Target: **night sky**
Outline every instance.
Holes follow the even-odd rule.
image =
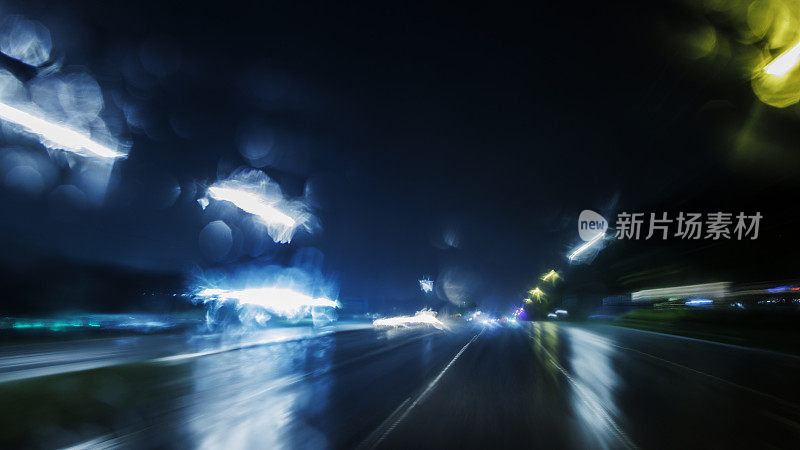
[[[762,209],[792,227],[798,222],[782,207],[794,199],[795,131],[784,114],[760,104],[732,62],[689,60],[673,38],[704,19],[680,3],[529,2],[521,5],[493,2],[477,7],[456,4],[260,2],[170,5],[166,2],[33,2],[3,8],[39,21],[51,30],[55,53],[65,64],[89,71],[102,88],[110,124],[121,122],[120,132],[133,143],[128,159],[116,164],[105,200],[100,206],[62,205],[51,194],[26,195],[4,188],[0,194],[3,281],[18,291],[5,305],[36,304],[24,284],[58,279],[71,270],[87,273],[85,284],[119,275],[118,289],[133,297],[108,298],[102,288],[86,303],[92,307],[136,306],[135,292],[176,289],[197,269],[289,261],[299,249],[314,247],[324,255],[323,271],[337,278],[342,298],[368,299],[375,308],[417,308],[433,301],[420,294],[416,279],[454,270],[471,280],[473,298],[498,309],[511,307],[538,274],[566,264],[565,254],[578,243],[576,221],[579,211],[590,208],[611,217],[621,210],[675,211],[687,203],[701,209]],[[253,254],[244,241],[224,260],[211,260],[201,250],[197,238],[209,219],[196,201],[205,185],[248,162],[241,154],[249,139],[268,141],[272,152],[258,165],[290,195],[312,198],[322,226],[318,234],[299,233],[289,246],[270,245]],[[735,133],[756,111],[771,118],[773,156],[743,158],[731,149]],[[788,248],[774,237],[770,248]]]

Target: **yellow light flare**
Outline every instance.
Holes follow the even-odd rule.
[[[558,273],[554,270],[552,270],[540,278],[544,281],[548,281],[549,280],[554,281],[559,278],[559,277]]]
[[[800,61],[800,41],[791,48],[774,59],[774,60],[763,68],[766,73],[775,77],[782,77],[789,73]]]

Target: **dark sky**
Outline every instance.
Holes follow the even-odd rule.
[[[109,114],[120,113],[120,104],[133,105],[137,122],[124,128],[133,145],[128,159],[117,164],[104,205],[65,212],[53,206],[53,197],[28,198],[6,190],[0,196],[2,241],[7,272],[35,278],[39,261],[61,261],[180,276],[200,267],[286,260],[297,248],[316,246],[325,256],[324,271],[337,275],[343,297],[367,298],[381,305],[423,305],[415,280],[425,274],[435,278],[452,268],[474,280],[476,297],[500,307],[513,304],[532,278],[553,266],[564,266],[566,252],[577,243],[576,214],[586,208],[609,212],[669,202],[712,175],[720,180],[743,170],[729,165],[729,155],[699,114],[710,100],[721,99],[734,106],[728,123],[735,127],[750,113],[754,100],[746,81],[729,73],[729,67],[685,61],[663,32],[677,24],[689,28],[698,18],[677,3],[529,2],[519,5],[491,2],[475,7],[459,4],[356,2],[275,2],[192,4],[172,5],[167,2],[34,2],[7,8],[42,22],[51,30],[55,51],[67,65],[86,66],[102,87]],[[243,251],[221,263],[207,260],[198,248],[198,235],[208,220],[195,202],[198,190],[229,170],[248,164],[237,151],[243,138],[256,130],[275,142],[276,159],[264,170],[294,196],[308,189],[317,205],[323,231],[312,236],[300,234],[290,247],[267,249],[255,258]],[[449,229],[458,237],[458,248],[442,249],[441,240]],[[163,203],[177,183],[182,193],[174,203]],[[763,186],[767,176],[738,183]]]

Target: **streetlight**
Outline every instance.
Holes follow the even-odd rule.
[[[419,280],[418,279],[419,286],[420,284],[420,289],[425,293],[429,293],[433,292],[434,282],[427,277],[424,278]]]
[[[570,261],[574,260],[576,257],[585,251],[593,245],[600,240],[605,237],[605,233],[598,233],[596,236],[573,251],[568,257]]]
[[[543,275],[541,279],[544,281],[546,281],[550,280],[554,281],[559,278],[559,277],[558,273],[554,270],[550,270],[547,274]]]

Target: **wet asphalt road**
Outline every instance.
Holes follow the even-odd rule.
[[[800,444],[800,405],[796,383],[800,380],[800,360],[794,357],[621,328],[602,326],[593,327],[542,323],[525,330],[486,330],[452,366],[431,395],[414,408],[379,445],[386,448],[406,448],[418,444],[438,448],[794,448]]]
[[[431,329],[353,330],[261,344],[187,350],[166,336],[137,342],[140,357],[127,345],[124,363],[90,370],[31,372],[0,383],[0,422],[14,422],[14,432],[5,432],[4,445],[179,448],[788,448],[796,448],[800,442],[800,359],[791,356],[608,326],[546,323],[511,328],[467,327],[446,331]],[[59,344],[32,355],[40,371],[46,360],[61,361],[72,353],[77,361],[82,348]],[[25,353],[15,347],[16,355],[0,355],[0,373],[10,372],[9,363],[25,368]],[[91,345],[100,360],[114,357],[114,351],[100,352],[97,341]],[[177,354],[165,342],[182,348]],[[19,405],[39,404],[31,409]]]

